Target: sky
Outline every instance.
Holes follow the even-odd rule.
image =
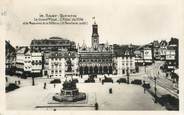
[[[25,0],[8,0],[4,3],[4,7],[7,12],[5,19],[2,21],[5,25],[6,34],[5,39],[10,41],[13,46],[21,46],[30,45],[32,39],[43,39],[55,36],[69,39],[74,41],[78,44],[82,44],[84,41],[89,47],[91,43],[92,26],[93,22],[92,17],[95,17],[95,20],[99,27],[99,39],[100,43],[119,44],[145,44],[150,42],[154,40],[170,40],[171,37],[175,37],[180,39],[182,35],[183,20],[181,0],[100,0],[87,1],[85,0],[74,0],[76,1],[68,0],[67,1],[61,0],[58,1],[54,0],[50,1],[46,0],[29,0],[25,2]],[[36,17],[40,14],[46,14],[44,13],[53,14],[73,14],[83,18],[83,19],[89,23],[85,25],[24,25],[22,24],[24,21],[31,20]]]

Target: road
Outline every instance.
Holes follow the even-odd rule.
[[[146,74],[149,80],[154,87],[154,81],[155,83],[154,77],[156,77],[156,84],[161,87],[168,91],[168,93],[177,98],[178,98],[178,92],[177,94],[178,89],[175,87],[174,86],[173,82],[171,82],[173,81],[167,78],[166,77],[165,73],[164,73],[160,70],[160,66],[165,62],[160,61],[156,61],[155,64],[153,64],[150,66],[145,69],[147,69]]]

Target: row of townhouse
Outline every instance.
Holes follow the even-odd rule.
[[[5,71],[6,69],[5,74],[8,75],[13,75],[15,72],[15,62],[16,58],[15,60],[16,55],[16,51],[14,47],[10,44],[10,41],[5,41],[5,49],[6,47],[5,56]]]
[[[179,51],[178,46],[179,48],[178,39],[176,38],[170,38],[172,39],[168,42],[165,40],[163,40],[159,43],[158,41],[154,41],[150,43],[139,47],[135,49],[134,54],[135,52],[135,62],[139,65],[149,65],[153,63],[155,62],[153,61],[165,61],[165,65],[167,69],[175,70],[173,69],[178,68],[178,64],[179,60],[178,55],[179,55]]]
[[[22,76],[28,76],[32,75],[37,76],[41,76],[42,66],[42,53],[34,52],[30,52],[30,49],[27,47],[18,47],[16,53],[16,74]]]
[[[27,47],[19,47],[16,53],[16,74],[22,76],[43,76],[45,75],[49,77],[64,77],[67,71],[68,72],[73,72],[74,74],[78,74],[78,59],[76,55],[78,53],[74,52],[60,51],[51,52],[47,55],[48,57],[48,65],[44,65],[47,64],[43,62],[45,62],[44,55],[46,54],[39,52],[31,52],[31,50]],[[46,72],[46,74],[43,73]]]

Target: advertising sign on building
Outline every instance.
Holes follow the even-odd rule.
[[[152,54],[151,49],[144,49],[144,59],[152,59]]]

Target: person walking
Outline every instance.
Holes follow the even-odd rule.
[[[43,89],[46,89],[46,83],[45,81]]]

